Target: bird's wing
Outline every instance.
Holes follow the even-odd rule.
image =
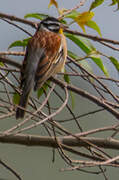
[[[36,73],[39,61],[43,59],[41,58],[44,58],[44,49],[42,48],[38,48],[40,49],[35,48],[34,43],[34,38],[32,38],[31,41],[29,41],[26,51],[25,57],[22,65],[21,72],[21,82],[20,86],[23,91],[27,91],[28,89],[33,88],[35,82],[34,81],[35,77],[35,73]]]
[[[25,56],[21,70],[21,82],[20,86],[22,90],[20,99],[19,106],[23,108],[24,109],[22,109],[18,107],[16,111],[16,119],[25,117],[24,116],[25,114],[24,108],[25,109],[28,103],[28,99],[31,91],[34,86],[35,82],[35,75],[40,58],[41,60],[44,56],[44,49],[42,48],[36,48],[37,44],[37,39],[33,36],[29,42],[27,47]]]
[[[36,89],[41,87],[48,78],[60,71],[60,68],[58,71],[58,67],[56,71],[56,68],[59,63],[58,61],[61,59],[63,51],[62,52],[61,38],[58,34],[54,33],[45,32],[45,40],[43,41],[47,41],[43,44],[45,44],[44,50],[45,49],[44,53],[44,57],[41,59],[39,61],[37,69],[35,76],[35,85],[34,90],[38,90]]]

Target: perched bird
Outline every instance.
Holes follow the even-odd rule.
[[[67,49],[65,37],[63,33],[63,26],[56,18],[52,17],[47,17],[46,19],[42,20],[39,24],[36,32],[33,37],[29,40],[26,50],[26,52],[25,56],[21,70],[21,82],[20,87],[22,91],[20,99],[19,106],[16,111],[16,119],[20,118],[24,118],[25,113],[25,109],[28,103],[29,94],[34,87],[35,92],[38,88],[41,88],[46,81],[52,76],[61,71],[65,64],[65,62],[67,54]]]

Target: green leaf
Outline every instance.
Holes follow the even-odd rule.
[[[89,55],[89,56],[98,66],[103,72],[108,78],[109,76],[109,74],[107,69],[103,64],[101,57],[100,59],[100,54],[95,50],[96,51],[92,51]]]
[[[65,83],[66,81],[69,85],[70,81],[69,75],[65,74],[64,73],[64,77]]]
[[[65,18],[69,18],[74,19],[78,16],[79,16],[80,13],[75,10],[72,11],[72,12],[66,15],[65,14]]]
[[[29,13],[31,14],[27,14],[23,17],[26,18],[34,18],[42,20],[47,17],[48,17],[48,15],[39,13]]]
[[[14,93],[13,98],[13,103],[15,104],[19,104],[20,99],[20,95],[18,93]]]
[[[4,65],[4,63],[2,62],[0,62],[0,66],[3,67]]]
[[[72,52],[68,50],[68,55],[72,58],[76,60],[79,59],[78,55],[77,55]]]
[[[70,51],[68,51],[68,54],[69,56],[77,61],[78,61],[79,65],[80,63],[82,67],[85,68],[88,72],[93,73],[93,69],[92,68],[88,62],[89,61],[84,60],[86,59],[80,61],[80,59],[77,55]]]
[[[44,90],[42,86],[39,90],[38,88],[37,95],[38,99],[41,97],[44,92]]]
[[[92,3],[89,10],[91,11],[93,9],[97,7],[103,3],[105,1],[103,0],[96,0],[93,2]]]
[[[115,58],[111,56],[112,57],[109,57],[110,60],[115,67],[118,72],[119,72],[119,61]]]
[[[89,43],[85,43],[88,41],[85,41],[85,39],[79,36],[70,34],[68,33],[66,33],[66,37],[67,37],[71,40],[79,47],[88,55],[92,55],[90,57],[93,61],[94,62],[98,65],[98,66],[103,72],[106,76],[109,76],[109,74],[106,68],[103,64],[102,59],[93,53],[91,53],[95,51],[94,50],[96,51],[94,47],[91,45],[88,46]]]
[[[70,90],[71,103],[72,109],[74,109],[75,105],[75,94],[71,91]]]
[[[99,35],[102,36],[101,33],[99,26],[96,24],[97,23],[91,20],[87,22],[87,26],[93,29],[98,32]]]
[[[28,39],[20,40],[16,41],[10,44],[8,48],[9,49],[13,47],[26,47],[30,38],[26,38]]]
[[[70,92],[71,104],[73,110],[75,105],[75,100],[74,95],[71,90]],[[70,83],[70,79],[69,75],[65,74],[64,75],[64,79],[66,83],[67,81],[68,85]]]
[[[109,77],[109,73],[106,67],[104,66],[102,61],[101,58],[92,57],[91,59],[94,61],[103,72],[105,75],[105,76]]]
[[[115,5],[118,1],[116,0],[112,0],[112,3],[109,5],[111,6]]]
[[[112,6],[116,4],[118,5],[117,10],[119,10],[119,0],[112,0],[112,3],[109,5]]]
[[[63,19],[60,20],[61,23],[66,25],[67,23],[68,22]]]
[[[66,37],[73,41],[76,45],[80,47],[86,54],[89,54],[91,51],[90,47],[85,43],[82,41],[80,36],[74,35],[67,33],[65,33]]]
[[[76,59],[80,58],[79,57],[71,51],[68,50],[68,54],[71,58]]]
[[[46,91],[48,88],[49,83],[50,85],[50,80],[48,80],[39,90],[38,88],[37,95],[38,99],[43,95],[44,91]]]

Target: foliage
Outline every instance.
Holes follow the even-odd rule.
[[[103,1],[107,1],[105,0],[94,0],[91,5],[90,7],[90,11],[91,10],[99,6],[105,2]],[[117,5],[118,6],[117,11],[119,8],[119,0],[112,0],[112,4],[111,2],[110,6]]]

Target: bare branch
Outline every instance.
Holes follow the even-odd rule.
[[[18,178],[16,179],[22,180],[19,174],[13,169],[4,162],[2,162],[4,161],[0,159],[0,164],[2,165],[14,175]]]
[[[0,62],[2,62],[13,66],[20,69],[21,67],[21,65],[13,60],[5,57],[1,57],[0,55]]]
[[[64,29],[65,32],[76,35],[84,37],[90,39],[94,41],[101,42],[105,42],[117,45],[119,45],[119,41],[114,40],[105,38],[103,38],[96,36],[91,35],[82,33],[78,31],[73,31],[69,29]]]
[[[9,15],[4,13],[0,13],[0,17],[3,18],[9,19],[9,20],[18,22],[23,23],[29,25],[34,28],[36,28],[36,23],[32,21],[27,20],[23,18],[15,17],[17,16]]]
[[[24,134],[18,134],[14,135],[10,134],[10,135],[1,134],[0,137],[0,142],[3,143],[8,143],[24,145],[31,146],[39,146],[52,147],[57,148],[58,146],[54,138],[52,137],[32,135]],[[94,144],[99,147],[105,148],[118,150],[119,148],[119,141],[115,139],[111,138],[106,139],[104,138],[85,137],[80,137],[80,140],[75,138],[76,137],[67,136],[63,136],[65,137],[57,137],[59,142],[64,145],[66,145],[70,147],[74,147],[79,146],[77,147],[85,146],[83,147],[89,146],[88,144],[83,141],[87,141],[93,144]],[[77,134],[76,136],[78,137]]]

